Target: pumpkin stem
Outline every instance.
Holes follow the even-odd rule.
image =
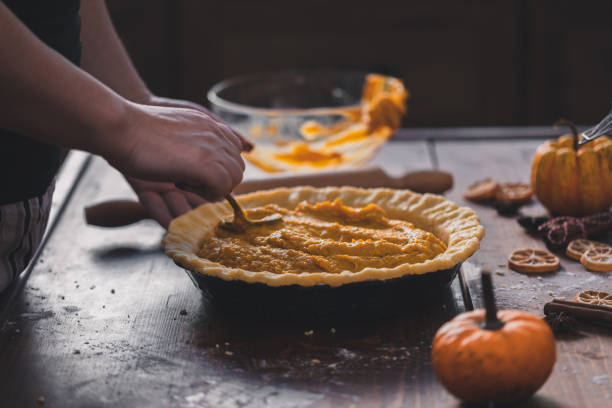
[[[562,127],[560,126],[565,126],[569,128],[573,136],[573,148],[577,151],[579,147],[579,133],[575,124],[572,122],[568,120],[562,118],[557,121],[554,125],[555,128]]]
[[[494,293],[491,275],[490,271],[483,270],[481,274],[482,289],[486,313],[485,320],[482,325],[482,328],[488,330],[497,330],[504,326],[504,324],[497,316],[497,309],[495,301]]]

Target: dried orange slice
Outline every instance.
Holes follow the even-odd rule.
[[[548,251],[539,249],[526,248],[515,250],[508,259],[508,264],[510,268],[516,271],[526,273],[544,273],[557,270],[560,266],[560,262],[558,257]]]
[[[605,272],[612,272],[612,247],[607,247],[601,248],[592,248],[583,253],[580,259],[580,261],[585,268],[592,271]]]
[[[606,292],[594,290],[583,290],[577,294],[573,300],[579,303],[586,303],[594,305],[601,305],[605,306],[612,307],[612,294]]]
[[[495,198],[497,192],[499,188],[499,184],[491,179],[485,179],[480,181],[476,182],[468,187],[468,190],[464,194],[464,198],[468,200],[475,201],[484,201],[489,200]]]
[[[529,184],[522,183],[501,183],[497,189],[495,197],[497,201],[504,202],[508,202],[518,204],[526,203],[533,197],[533,192]]]
[[[597,248],[611,248],[610,245],[603,243],[598,242],[585,239],[576,239],[569,243],[566,249],[566,255],[571,258],[580,261],[581,257],[584,253],[590,249]]]

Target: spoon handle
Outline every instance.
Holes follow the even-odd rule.
[[[225,196],[225,198],[229,203],[233,209],[234,211],[234,221],[232,222],[238,222],[247,224],[249,222],[244,211],[240,205],[236,200],[231,193],[230,193]]]
[[[84,214],[87,224],[104,227],[118,227],[128,225],[150,218],[148,211],[144,208],[140,202],[129,200],[113,200],[99,203],[85,208]]]

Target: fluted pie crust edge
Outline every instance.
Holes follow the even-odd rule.
[[[344,271],[340,273],[317,272],[313,273],[287,273],[255,272],[237,268],[232,268],[201,258],[197,255],[203,240],[212,235],[219,222],[232,216],[231,207],[225,202],[205,204],[173,220],[163,241],[166,254],[182,266],[195,272],[229,281],[235,280],[277,287],[297,284],[306,287],[323,284],[335,287],[350,283],[377,280],[385,280],[410,275],[418,275],[451,268],[470,257],[478,248],[484,235],[484,230],[476,213],[471,208],[461,207],[439,195],[419,194],[408,190],[378,189],[363,189],[351,187],[338,187],[316,188],[305,186],[254,192],[236,197],[245,209],[262,206],[271,203],[292,210],[302,201],[314,203],[340,198],[343,204],[352,207],[363,207],[370,203],[375,203],[384,209],[390,218],[409,221],[419,228],[431,232],[447,244],[446,251],[432,259],[417,264],[404,264],[391,268],[367,268],[356,272]]]

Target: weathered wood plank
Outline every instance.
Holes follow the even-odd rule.
[[[455,187],[448,196],[459,203],[470,206],[477,211],[486,230],[486,236],[479,251],[472,258],[466,267],[476,307],[482,307],[479,294],[478,276],[479,268],[484,267],[496,272],[494,276],[497,297],[500,308],[525,310],[542,316],[543,305],[554,297],[563,297],[570,299],[581,289],[597,289],[610,291],[612,287],[612,274],[587,272],[580,264],[561,255],[562,268],[557,272],[536,276],[521,274],[508,269],[506,263],[507,256],[515,249],[523,247],[546,248],[543,242],[525,233],[513,217],[500,217],[493,208],[464,201],[461,195],[473,181],[489,177],[502,181],[528,181],[531,159],[539,141],[504,140],[506,141],[437,142],[435,146],[441,168],[453,172],[455,176]],[[585,325],[581,327],[581,335],[558,341],[558,360],[553,375],[539,394],[550,406],[608,406],[612,400],[612,368],[609,364],[612,348],[612,332]],[[522,210],[533,215],[546,213],[544,209],[535,202]]]
[[[57,175],[54,194],[49,216],[47,229],[39,247],[33,256],[31,262],[12,285],[0,294],[0,325],[4,320],[5,314],[13,299],[18,296],[30,275],[32,269],[36,263],[41,252],[58,222],[61,216],[90,162],[90,154],[79,151],[71,151],[66,157]]]
[[[518,126],[516,127],[471,127],[455,128],[451,127],[431,128],[402,128],[397,130],[393,138],[399,141],[429,140],[438,141],[461,141],[480,140],[484,141],[506,139],[547,139],[559,136],[561,131],[551,126],[540,126],[522,127]],[[582,125],[578,127],[579,131],[585,130],[591,126]]]
[[[435,380],[430,361],[430,343],[437,327],[460,311],[460,301],[449,289],[430,305],[412,309],[398,316],[359,324],[341,321],[307,325],[298,320],[283,324],[224,316],[202,298],[184,273],[163,254],[160,243],[163,232],[155,223],[147,221],[128,228],[105,230],[85,226],[82,217],[83,207],[91,202],[133,196],[121,176],[101,160],[95,159],[36,265],[24,290],[15,300],[0,331],[0,391],[3,396],[2,407],[32,406],[40,395],[45,397],[46,406],[79,407],[85,406],[268,407],[306,407],[369,406],[442,407],[453,405],[454,401]],[[421,143],[393,143],[378,161],[386,165],[392,160],[404,159],[397,167],[425,168],[431,165],[426,144]]]

